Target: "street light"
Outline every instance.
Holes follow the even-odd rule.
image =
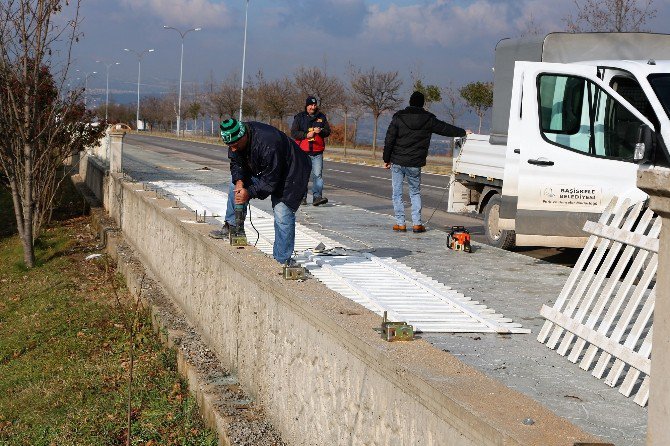
[[[84,94],[84,100],[85,110],[87,107],[87,82],[88,78],[98,73],[96,71],[90,72],[92,73],[82,72],[78,69],[76,69],[76,72],[81,72],[84,76],[85,81]]]
[[[136,123],[136,130],[140,131],[139,130],[139,120],[140,98],[140,85],[141,65],[141,61],[144,55],[155,51],[154,49],[150,49],[139,52],[126,48],[125,47],[124,51],[133,53],[137,56],[138,60],[138,71],[137,94],[137,100]]]
[[[105,65],[106,69],[106,92],[105,113],[105,122],[109,121],[108,120],[108,109],[109,87],[109,71],[111,66],[120,64],[120,62],[108,63],[110,64],[106,63],[100,60],[95,61],[98,63],[102,63]]]
[[[242,121],[243,114],[242,112],[243,106],[244,84],[245,65],[246,53],[247,30],[248,14],[249,0],[246,0],[245,19],[244,35],[243,52],[242,67],[241,82],[240,103],[239,116],[239,120]]]
[[[180,67],[179,90],[178,102],[177,121],[177,135],[180,136],[180,131],[181,111],[180,113],[182,90],[182,81],[183,65],[184,43],[184,39],[187,34],[192,31],[199,31],[203,28],[200,27],[187,30],[183,32],[176,28],[165,25],[162,27],[165,29],[170,29],[174,30],[180,34],[181,38],[181,52]]]

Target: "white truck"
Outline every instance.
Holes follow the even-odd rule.
[[[459,151],[455,152],[449,195],[448,212],[483,212],[485,232],[490,244],[506,249],[516,246],[582,247],[588,238],[582,229],[586,220],[597,220],[612,197],[630,198],[635,202],[645,201],[648,197],[636,187],[637,171],[653,165],[669,166],[670,157],[664,141],[670,138],[670,35],[645,33],[553,33],[540,38],[501,40],[496,47],[492,135],[470,135]]]

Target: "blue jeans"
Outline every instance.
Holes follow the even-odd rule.
[[[421,225],[421,212],[422,208],[420,191],[421,179],[421,167],[405,167],[394,164],[391,166],[392,178],[392,198],[396,222],[399,225],[405,225],[405,211],[403,199],[403,179],[406,178],[409,188],[409,193],[412,211],[412,221],[413,225]]]
[[[281,265],[291,258],[294,249],[295,241],[295,212],[290,209],[285,203],[279,202],[273,207],[275,237],[273,247],[273,256]]]
[[[274,221],[275,238],[273,246],[273,257],[280,263],[284,263],[291,258],[294,249],[295,241],[295,212],[290,209],[286,204],[280,202],[273,207]],[[235,227],[234,202],[234,185],[231,181],[228,193],[228,198],[225,221],[231,226]],[[254,177],[252,183],[257,181]],[[245,219],[246,217],[246,207],[245,209]]]
[[[323,180],[322,176],[323,164],[323,153],[316,155],[310,155],[311,164],[312,168],[311,173],[313,199],[322,196],[323,188]],[[307,198],[307,191],[305,191],[304,198]]]

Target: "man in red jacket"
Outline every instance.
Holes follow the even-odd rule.
[[[291,130],[291,136],[297,142],[301,149],[309,155],[312,163],[312,169],[311,174],[313,198],[313,205],[318,206],[327,203],[328,199],[323,196],[323,180],[322,176],[323,164],[323,152],[325,148],[325,139],[329,136],[331,131],[325,114],[319,111],[316,97],[310,96],[306,100],[305,110],[295,115]],[[301,204],[306,205],[307,194],[306,190]]]

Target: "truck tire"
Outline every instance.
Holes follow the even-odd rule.
[[[501,230],[499,227],[499,219],[501,200],[500,195],[496,194],[490,198],[484,209],[484,228],[488,244],[492,246],[507,250],[513,248],[515,245],[515,232],[510,230]]]

